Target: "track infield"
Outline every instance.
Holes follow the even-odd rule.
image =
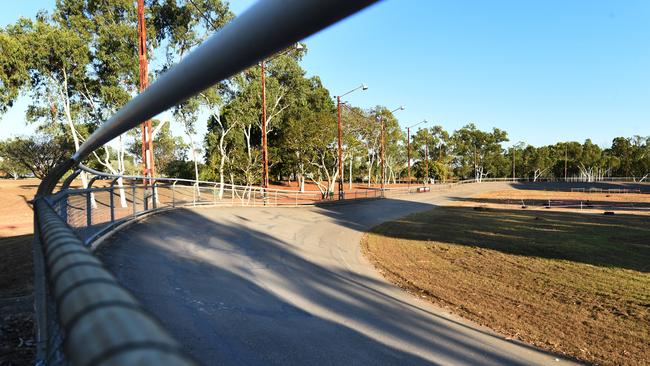
[[[606,216],[593,214],[479,206],[475,200],[474,207],[441,207],[376,226],[362,241],[364,252],[387,278],[401,287],[451,311],[513,338],[585,361],[601,364],[642,365],[650,358],[650,224],[649,216],[629,215]],[[483,194],[482,199],[495,198],[499,195]]]

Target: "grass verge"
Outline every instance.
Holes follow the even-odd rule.
[[[467,207],[441,207],[428,212],[415,214],[374,228],[363,240],[364,252],[388,278],[399,286],[425,296],[438,305],[446,307],[455,313],[509,336],[554,352],[565,354],[585,361],[602,364],[643,365],[650,359],[650,222],[647,217],[626,215],[610,216],[489,209],[477,210]]]

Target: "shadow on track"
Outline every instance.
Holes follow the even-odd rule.
[[[324,205],[314,210],[286,209],[177,210],[152,217],[116,234],[110,241],[99,249],[98,254],[115,274],[196,358],[207,364],[373,364],[433,365],[438,363],[518,365],[531,364],[524,353],[534,348],[509,342],[488,332],[472,329],[461,323],[434,314],[395,296],[395,288],[382,280],[351,271],[333,263],[306,258],[305,251],[326,249],[331,243],[301,244],[252,228],[250,222],[268,220],[268,227],[288,225],[286,217],[299,229],[300,221],[317,225],[321,221],[332,221],[340,227],[363,231],[383,221],[434,207],[430,204],[386,199],[353,205]]]

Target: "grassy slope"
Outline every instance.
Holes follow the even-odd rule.
[[[367,254],[388,277],[401,286],[428,296],[435,303],[448,307],[454,312],[505,334],[556,352],[564,353],[587,361],[608,364],[640,365],[650,359],[650,242],[650,221],[647,217],[621,216],[612,217],[566,213],[531,212],[521,210],[494,210],[480,211],[462,207],[444,207],[380,225],[363,242]]]

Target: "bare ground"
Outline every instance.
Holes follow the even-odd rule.
[[[34,356],[34,327],[32,297],[32,251],[33,213],[27,202],[32,198],[40,181],[32,178],[22,180],[0,180],[0,198],[2,202],[0,208],[0,365],[27,365],[32,363]]]

